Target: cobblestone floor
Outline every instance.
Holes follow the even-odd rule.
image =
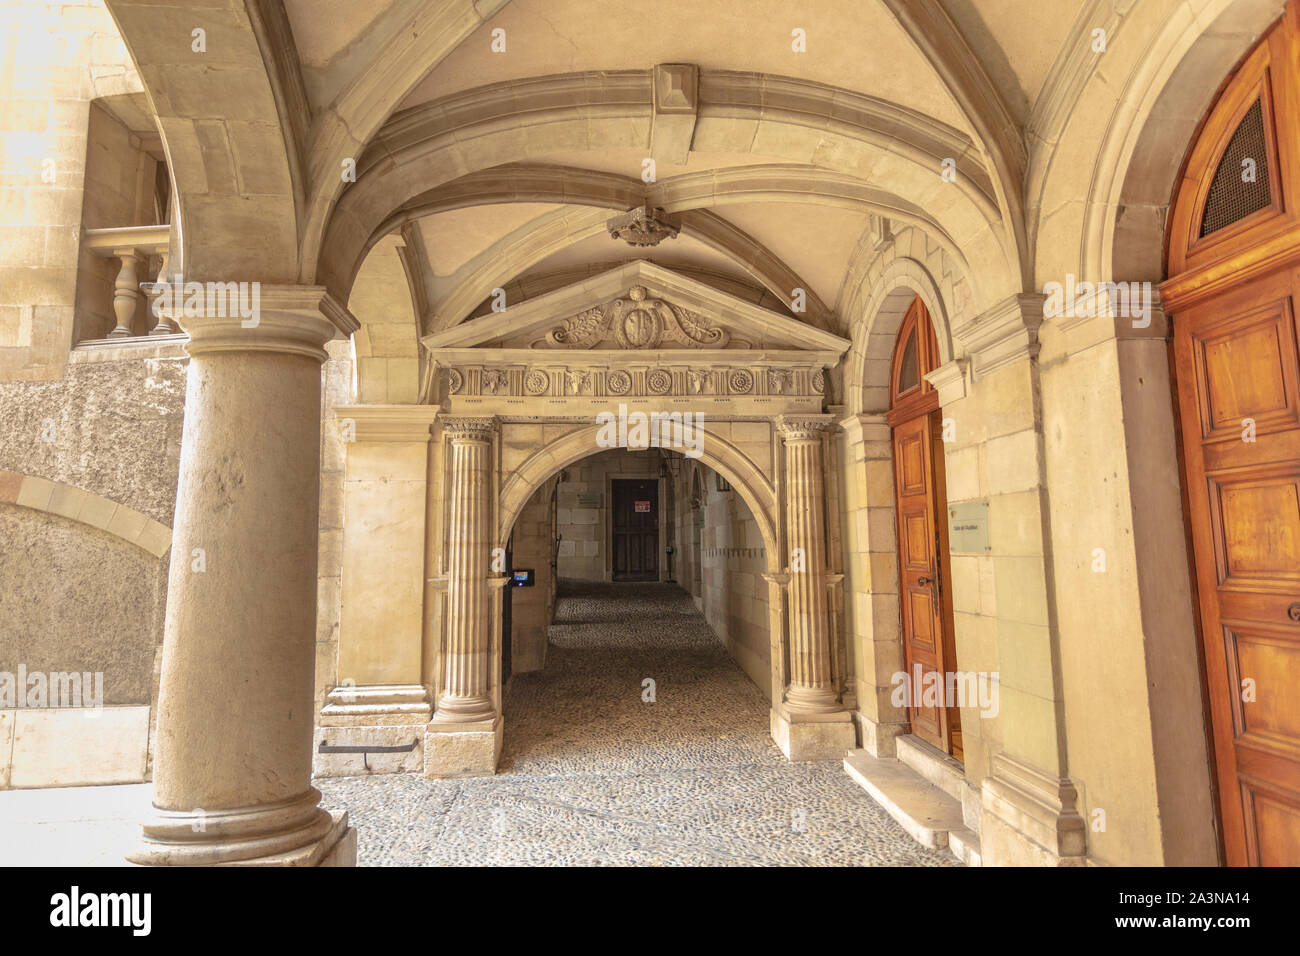
[[[346,808],[359,831],[361,865],[477,864],[500,865],[957,865],[949,853],[921,848],[845,774],[840,761],[795,764],[786,761],[769,738],[767,699],[733,661],[686,594],[674,585],[581,585],[569,586],[559,600],[545,671],[515,676],[505,699],[505,742],[499,772],[494,776],[433,782],[411,774],[317,780],[328,807]],[[643,701],[645,678],[654,680],[654,702]]]

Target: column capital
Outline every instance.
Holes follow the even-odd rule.
[[[478,442],[489,442],[497,428],[497,417],[476,418],[456,417],[439,417],[438,421],[442,427],[443,433],[455,443]]]
[[[226,351],[269,351],[301,355],[322,362],[328,357],[323,344],[341,335],[346,338],[361,327],[356,318],[323,287],[242,282],[183,282],[179,276],[158,279],[154,309],[176,321],[191,338],[185,349],[190,355]]]
[[[821,441],[821,436],[836,425],[835,416],[827,414],[782,414],[776,418],[775,427],[787,444],[800,441]]]

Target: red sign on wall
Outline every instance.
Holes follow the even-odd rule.
[[[649,513],[651,509],[651,502],[647,500],[645,501],[638,500],[634,502],[634,511],[637,513]]]

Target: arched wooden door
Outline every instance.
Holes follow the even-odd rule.
[[[1300,2],[1292,0],[1282,19],[1242,63],[1208,115],[1188,155],[1169,222],[1169,278],[1160,289],[1173,329],[1172,353],[1178,395],[1187,515],[1193,547],[1199,617],[1222,837],[1226,862],[1233,865],[1300,865],[1300,353],[1297,349],[1300,263]]]
[[[918,297],[905,317],[896,342],[891,378],[891,408],[886,421],[892,427],[900,585],[901,620],[907,676],[909,722],[915,735],[961,761],[963,754],[959,708],[945,697],[926,692],[926,687],[946,689],[950,683],[945,676],[956,668],[953,636],[942,431],[937,393],[923,376],[938,365],[937,343],[927,311]]]

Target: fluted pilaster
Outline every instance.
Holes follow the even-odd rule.
[[[452,463],[448,536],[448,590],[443,689],[437,703],[437,720],[452,722],[474,722],[494,716],[494,707],[489,691],[491,621],[488,577],[490,569],[491,517],[490,481],[494,419],[452,419],[443,421],[443,433],[449,438]]]
[[[840,710],[833,681],[828,615],[825,525],[823,434],[832,425],[830,416],[784,417],[777,423],[786,451],[785,479],[788,541],[790,550],[788,593],[790,664],[790,681],[784,701],[791,713],[826,713]]]

